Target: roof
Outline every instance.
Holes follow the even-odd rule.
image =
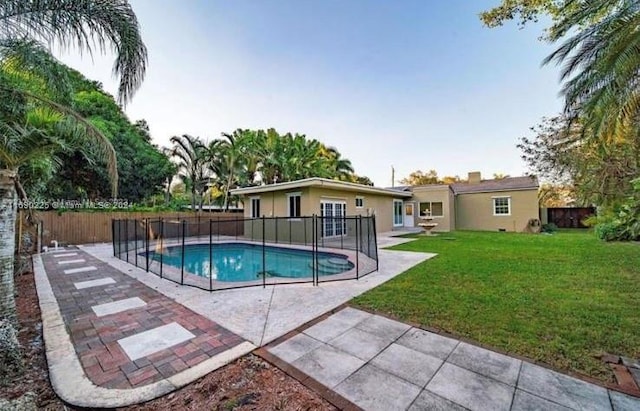
[[[523,177],[508,177],[500,179],[484,180],[479,183],[474,184],[464,183],[456,183],[451,185],[455,194],[477,193],[484,192],[514,191],[525,190],[531,190],[540,188],[536,176],[525,176]]]
[[[265,185],[241,188],[230,190],[230,193],[234,195],[247,195],[296,189],[308,187],[322,187],[332,189],[357,192],[409,198],[413,195],[409,192],[375,187],[360,184],[314,177],[311,178],[287,182]]]

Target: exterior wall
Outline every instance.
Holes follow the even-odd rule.
[[[522,190],[520,191],[513,191],[458,194],[455,201],[456,213],[456,228],[462,230],[478,230],[497,231],[502,229],[509,231],[521,232],[526,230],[530,219],[537,219],[539,215],[537,190]],[[493,197],[511,197],[511,215],[493,216]]]
[[[288,200],[287,193],[301,192],[301,216],[321,215],[320,204],[322,200],[329,200],[344,201],[346,205],[346,215],[351,216],[376,214],[376,229],[378,233],[393,230],[393,196],[323,188],[324,187],[305,187],[305,188],[248,195],[244,199],[244,215],[247,219],[251,218],[251,198],[256,197],[260,198],[261,215],[268,217],[288,217]],[[293,225],[292,232],[305,232],[303,224],[309,225],[306,230],[309,240],[311,236],[310,222],[297,221],[284,218],[277,222],[268,220],[265,226],[265,240],[276,238],[276,229],[279,241],[289,232],[289,226]],[[247,220],[243,231],[249,236],[256,239],[262,239],[262,227],[261,222]],[[363,207],[356,208],[355,201],[356,197],[363,197]],[[304,234],[298,238],[294,235],[293,242],[305,242]],[[301,225],[297,231],[295,225]]]
[[[321,200],[334,200],[346,202],[346,212],[347,216],[363,215],[363,216],[375,214],[376,220],[376,229],[378,233],[385,232],[393,230],[393,196],[388,196],[369,193],[360,193],[352,191],[346,191],[322,188],[323,187],[311,187],[308,197],[310,202],[309,215],[314,213],[320,216],[320,204]],[[356,197],[363,197],[363,208],[356,208],[355,202]],[[304,209],[303,214],[308,210]],[[302,199],[303,205],[306,203]]]
[[[431,231],[438,232],[449,232],[455,228],[455,217],[454,196],[448,185],[441,186],[426,186],[413,188],[413,196],[411,200],[415,202],[415,206],[416,214],[414,223],[416,228],[421,221],[419,213],[421,202],[442,202],[443,206],[443,217],[433,217],[432,222],[439,224]]]

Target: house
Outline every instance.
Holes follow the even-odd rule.
[[[403,202],[412,198],[412,193],[391,189],[373,187],[354,183],[318,178],[309,178],[301,180],[231,190],[231,194],[243,197],[246,218],[271,217],[286,217],[293,219],[298,217],[316,215],[320,216],[333,217],[376,214],[376,231],[381,232],[390,231],[395,227],[403,226]],[[340,225],[339,221],[335,219],[323,225],[324,235],[341,231],[341,227],[330,227],[331,224]]]
[[[465,183],[380,188],[321,178],[311,178],[289,182],[231,190],[232,194],[244,197],[246,218],[257,218],[262,216],[294,218],[313,214],[332,217],[375,214],[378,233],[403,228],[416,228],[426,218],[437,225],[433,231],[447,232],[453,230],[526,231],[529,227],[530,221],[539,219],[538,196],[538,183],[535,177],[509,177],[501,179],[483,180],[479,172],[472,172]]]

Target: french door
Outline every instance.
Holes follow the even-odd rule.
[[[404,209],[402,200],[395,200],[394,198],[393,203],[393,226],[395,227],[399,227],[403,226]]]
[[[327,201],[323,200],[321,203],[322,229],[322,238],[345,236],[347,234],[345,217],[346,215],[346,202],[342,201]]]

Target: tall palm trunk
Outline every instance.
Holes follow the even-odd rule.
[[[0,172],[0,319],[8,319],[12,322],[16,320],[16,309],[14,291],[14,280],[15,236],[15,228],[17,205],[17,199],[15,187],[16,170],[1,169]]]
[[[229,196],[230,186],[232,182],[233,176],[233,170],[229,172],[228,180],[226,185],[224,202],[223,209],[224,211],[228,211],[229,201]]]

